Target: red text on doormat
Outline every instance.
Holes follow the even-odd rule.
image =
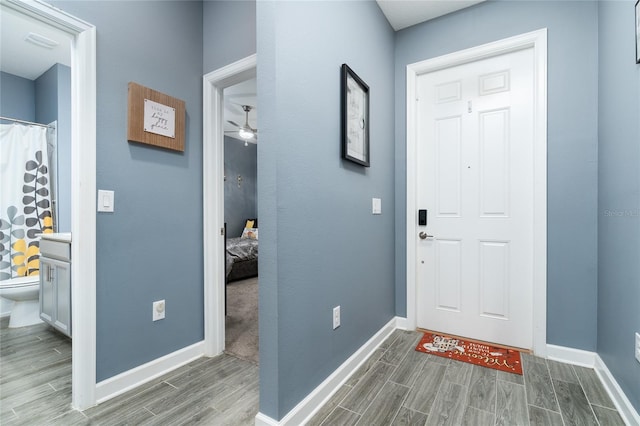
[[[512,349],[497,347],[487,343],[475,342],[467,341],[460,338],[431,333],[424,333],[423,337],[416,348],[416,350],[422,352],[438,356],[457,360],[498,370],[522,375],[522,365],[519,351]]]

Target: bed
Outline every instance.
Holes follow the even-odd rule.
[[[257,227],[253,228],[244,228],[243,236],[236,238],[226,238],[226,282],[230,282],[247,278],[253,277],[258,275],[258,248]]]

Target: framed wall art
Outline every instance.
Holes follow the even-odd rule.
[[[636,63],[640,65],[640,0],[637,0],[635,6],[635,28],[636,48]]]
[[[128,86],[128,126],[127,137],[130,142],[137,142],[183,152],[185,135],[185,102],[181,100],[132,82]]]
[[[370,167],[369,130],[369,87],[347,64],[342,64],[341,73],[341,90],[342,158],[356,163],[366,167]]]

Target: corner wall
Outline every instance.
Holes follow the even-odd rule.
[[[236,1],[232,0],[203,0],[203,7],[203,75],[256,53],[256,0],[250,0]]]
[[[260,116],[260,141],[258,145],[258,203],[260,226],[260,412],[278,421],[285,415],[394,316],[394,242],[393,31],[375,2],[327,1],[288,2],[266,1],[257,3],[258,69],[258,109]],[[371,167],[366,168],[341,159],[340,112],[340,66],[346,62],[370,87]],[[332,308],[341,305],[342,326],[332,331]],[[382,215],[371,215],[371,197],[382,198]]]
[[[55,64],[35,80],[35,121],[40,123],[47,124],[57,120],[57,158],[58,162],[55,166],[58,183],[56,198],[57,208],[56,224],[58,232],[71,232],[71,69],[67,66],[60,64]]]
[[[634,333],[640,333],[640,81],[640,64],[635,64],[634,0],[620,1],[599,1],[599,145],[598,262],[599,266],[598,283],[598,338],[597,351],[636,410],[640,412],[640,364],[634,358]]]
[[[34,81],[1,71],[0,72],[0,115],[11,118],[28,121],[35,121],[35,85]],[[4,120],[3,123],[9,123]]]

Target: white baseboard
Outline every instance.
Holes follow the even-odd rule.
[[[402,328],[397,325],[402,322],[403,318],[395,317],[384,326],[372,337],[306,397],[279,421],[273,419],[261,413],[256,416],[255,421],[255,426],[291,426],[304,425],[333,395],[379,346],[396,328]]]
[[[408,330],[408,321],[406,317],[396,317],[396,328],[399,329],[404,330]]]
[[[156,378],[192,361],[203,356],[204,352],[204,341],[202,341],[169,354],[100,382],[96,384],[96,401],[98,404],[108,400]]]
[[[604,387],[617,409],[620,415],[627,425],[640,425],[640,416],[626,396],[609,370],[606,365],[597,353],[588,351],[552,345],[547,345],[547,358],[550,359],[567,363],[586,367],[594,369]]]
[[[611,398],[619,413],[627,425],[640,425],[640,416],[624,393],[600,356],[596,354],[594,367],[597,375]]]
[[[590,368],[594,368],[597,354],[594,352],[571,348],[547,344],[547,358],[557,361]]]

